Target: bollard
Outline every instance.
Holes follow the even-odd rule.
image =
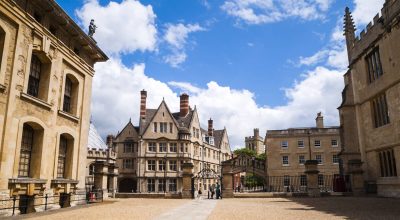
[[[46,194],[45,197],[45,211],[47,211],[47,204],[48,198],[48,194]]]
[[[13,209],[12,214],[14,217],[15,211],[15,205],[16,201],[16,197],[14,194],[13,199]]]

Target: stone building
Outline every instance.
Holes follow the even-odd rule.
[[[271,177],[284,177],[283,182],[284,186],[292,185],[291,180],[293,176],[300,186],[306,186],[305,163],[308,160],[317,160],[319,172],[319,185],[325,185],[332,186],[334,177],[339,175],[339,159],[338,155],[340,151],[340,127],[328,127],[324,126],[322,113],[318,113],[316,120],[316,127],[296,128],[291,128],[283,130],[268,130],[266,134],[265,140],[267,160],[266,159],[267,173],[267,178],[274,179]]]
[[[254,134],[253,136],[245,137],[245,147],[256,152],[258,154],[260,154],[265,153],[265,149],[264,140],[259,134],[259,129],[257,128],[254,129]]]
[[[75,22],[52,0],[38,0],[34,1],[16,0],[0,0],[0,7],[0,188],[0,199],[5,199],[11,196],[18,196],[20,205],[28,207],[21,212],[30,212],[42,209],[40,201],[34,200],[34,196],[50,195],[63,195],[67,202],[78,190],[85,189],[85,167],[80,165],[86,162],[90,114],[91,86],[94,73],[93,67],[96,62],[107,61],[107,57],[97,46],[93,40],[85,34]],[[60,199],[60,206],[66,206]]]
[[[101,192],[103,198],[114,197],[117,187],[117,182],[118,170],[116,164],[116,153],[115,148],[112,143],[113,136],[107,137],[107,146],[104,142],[100,136],[92,123],[91,122],[89,130],[89,136],[87,152],[86,168],[86,180],[85,178],[86,191],[90,191]]]
[[[349,70],[344,76],[345,87],[342,94],[343,100],[339,108],[342,131],[342,151],[341,156],[343,160],[344,172],[350,178],[353,192],[377,192],[381,196],[389,196],[400,197],[400,179],[399,175],[400,165],[400,76],[398,67],[400,60],[400,32],[399,28],[400,6],[400,0],[386,0],[381,11],[381,16],[376,15],[371,23],[361,32],[359,37],[355,35],[355,26],[349,9],[346,8],[344,19],[344,34],[346,38],[349,64]]]
[[[201,187],[206,191],[211,184],[217,183],[220,174],[221,162],[231,158],[231,153],[228,136],[226,129],[218,130],[214,130],[212,118],[208,122],[208,126],[207,130],[201,128],[196,107],[192,110],[189,105],[189,96],[185,94],[180,95],[180,111],[175,113],[170,111],[164,99],[157,109],[149,109],[146,105],[147,92],[143,90],[141,94],[140,115],[139,126],[134,126],[130,120],[121,132],[117,134],[113,141],[117,152],[117,161],[119,169],[118,186],[119,192],[154,193],[158,193],[179,194],[182,190],[182,166],[185,162],[194,164],[193,171],[196,190]],[[213,174],[212,178],[202,176],[206,170],[208,174]]]

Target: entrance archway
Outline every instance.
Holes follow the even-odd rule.
[[[131,178],[125,178],[127,179],[122,179],[119,183],[119,192],[126,193],[131,193],[136,192],[137,185],[137,181]]]
[[[211,186],[215,187],[215,184],[218,183],[220,184],[220,189],[222,189],[222,180],[221,175],[220,175],[214,170],[208,167],[203,169],[192,177],[192,184],[193,198],[194,196],[194,191],[198,191],[201,187],[202,195],[206,197],[209,190],[210,185]]]

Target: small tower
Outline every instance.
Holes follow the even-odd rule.
[[[351,61],[351,52],[354,45],[356,39],[355,36],[355,32],[356,30],[354,22],[349,8],[347,6],[345,10],[344,21],[344,35],[346,39],[347,50],[348,54],[349,64]]]

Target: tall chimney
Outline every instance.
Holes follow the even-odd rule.
[[[260,129],[256,128],[254,130],[254,137],[257,138],[259,137],[259,130]]]
[[[213,136],[213,120],[210,118],[208,121],[208,136]]]
[[[146,119],[146,103],[147,95],[147,91],[143,90],[140,92],[141,96],[140,111],[140,119]]]
[[[107,135],[107,138],[106,143],[109,148],[112,148],[114,136],[112,135]]]
[[[324,128],[323,117],[321,112],[320,112],[317,114],[316,123],[317,128]]]
[[[188,114],[189,110],[189,95],[185,93],[183,93],[180,97],[180,117],[184,117]]]

